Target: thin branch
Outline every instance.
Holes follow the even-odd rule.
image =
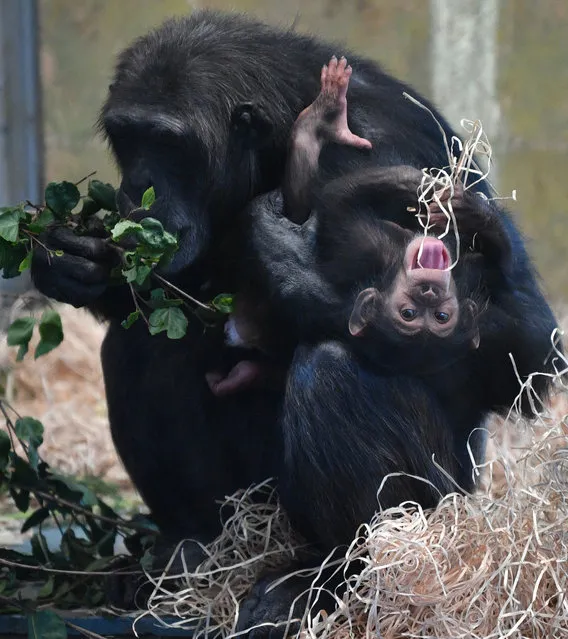
[[[130,575],[141,575],[146,573],[142,570],[123,571],[119,570],[97,571],[71,570],[51,568],[40,564],[38,565],[32,565],[8,560],[4,558],[0,557],[0,565],[4,565],[13,568],[21,568],[32,571],[39,571],[54,574],[58,574],[86,576]],[[0,596],[0,601],[2,601],[2,596]]]
[[[66,625],[71,628],[84,635],[85,636],[90,637],[94,639],[108,639],[103,636],[90,630],[83,628],[72,623],[64,619],[63,619]]]
[[[194,304],[210,312],[214,310],[209,306],[205,304],[194,298],[161,276],[152,271],[151,276],[155,278],[163,284],[180,295]]]
[[[97,173],[97,171],[94,171],[92,172],[81,179],[79,181],[75,182],[75,186],[77,186],[79,185]]]
[[[140,306],[138,302],[137,295],[136,291],[135,291],[132,283],[128,283],[129,287],[134,304],[136,309],[146,324],[148,328],[150,328],[150,324],[148,319],[145,315]]]
[[[40,206],[32,203],[30,200],[27,200],[25,201],[27,205],[36,210],[36,212],[41,212],[41,211],[43,207]]]
[[[56,504],[67,507],[76,512],[79,512],[94,519],[115,525],[115,526],[119,525],[143,532],[154,534],[156,531],[143,525],[130,522],[118,515],[116,519],[99,514],[94,513],[91,511],[78,505],[68,501],[58,496],[35,489],[29,488],[30,492],[33,494]]]

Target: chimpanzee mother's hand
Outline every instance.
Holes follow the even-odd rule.
[[[60,302],[68,303],[77,308],[90,305],[98,300],[106,290],[109,284],[111,269],[119,264],[119,256],[115,249],[102,237],[78,235],[71,229],[63,226],[52,225],[38,238],[41,245],[35,243],[33,254],[31,272],[34,284],[41,293]]]

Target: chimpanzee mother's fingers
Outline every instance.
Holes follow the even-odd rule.
[[[45,273],[52,279],[55,274],[59,277],[68,277],[84,284],[89,285],[103,283],[108,283],[111,268],[110,264],[100,264],[79,256],[66,253],[59,256],[53,253],[49,254],[44,250],[34,252],[32,263],[36,275],[38,272]],[[51,274],[48,270],[52,270]]]
[[[91,283],[87,284],[73,277],[61,274],[56,277],[46,272],[45,268],[32,271],[32,275],[35,286],[46,296],[59,302],[66,303],[78,308],[86,306],[92,303],[96,300],[103,294],[107,287],[106,281],[95,284]]]
[[[45,246],[53,251],[60,250],[67,254],[78,256],[97,262],[117,261],[115,251],[108,243],[105,239],[91,236],[80,236],[75,234],[71,228],[54,226],[49,228],[39,237],[39,241]]]

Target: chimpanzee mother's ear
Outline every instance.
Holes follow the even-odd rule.
[[[231,126],[234,133],[240,140],[245,148],[254,149],[259,149],[271,141],[273,133],[273,126],[267,113],[261,104],[256,102],[244,102],[236,105],[233,110],[231,116]]]
[[[349,331],[351,335],[356,336],[361,335],[375,314],[382,301],[381,293],[375,288],[370,287],[360,292],[356,299],[349,321]]]

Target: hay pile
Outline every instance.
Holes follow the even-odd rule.
[[[550,405],[530,424],[511,415],[508,420],[494,418],[489,426],[490,436],[486,462],[479,470],[481,479],[478,491],[470,497],[451,493],[431,512],[415,506],[386,509],[361,529],[336,570],[342,571],[357,560],[358,572],[346,582],[346,592],[336,597],[337,610],[328,616],[314,609],[304,614],[302,635],[322,639],[429,637],[449,639],[466,638],[565,638],[568,634],[568,410],[568,391],[561,382],[567,376],[564,369],[555,382],[557,391]],[[167,626],[188,629],[197,625],[196,636],[219,632],[225,638],[234,635],[239,605],[263,571],[287,567],[305,548],[300,538],[292,537],[288,522],[273,494],[269,504],[253,503],[254,490],[271,491],[269,483],[254,489],[239,492],[226,501],[237,510],[225,523],[223,534],[206,549],[207,559],[193,572],[164,576],[154,582],[155,588],[146,613],[161,621],[171,614],[180,620]],[[314,579],[315,588],[323,586]]]
[[[31,416],[41,420],[45,428],[42,455],[48,463],[60,472],[81,476],[92,476],[125,486],[130,484],[127,475],[118,459],[110,436],[100,358],[100,346],[106,329],[87,312],[65,305],[55,307],[61,315],[65,337],[63,343],[51,353],[34,360],[33,354],[37,340],[36,334],[23,362],[15,363],[16,349],[8,347],[3,337],[0,348],[0,368],[7,375],[6,394],[9,402],[21,416]],[[12,309],[12,321],[17,316],[30,314],[21,301]],[[36,308],[33,314],[39,316],[42,312]]]

